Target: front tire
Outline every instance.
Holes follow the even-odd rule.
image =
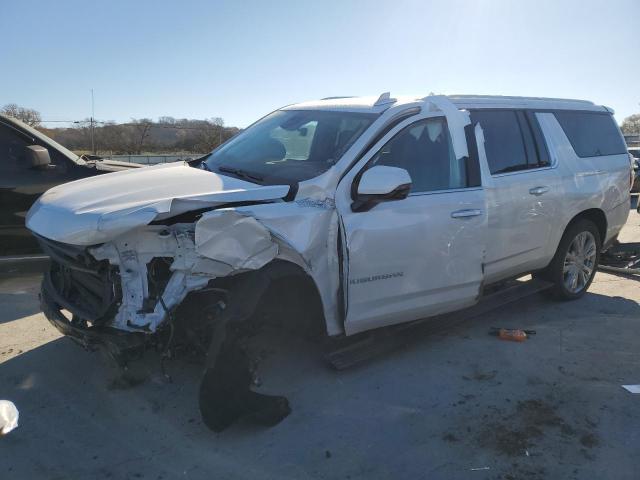
[[[551,292],[555,298],[562,300],[574,300],[583,296],[592,282],[596,272],[600,256],[601,240],[597,226],[591,220],[581,219],[570,225],[565,232],[562,238],[557,251],[551,262],[542,275],[546,279],[554,284]]]

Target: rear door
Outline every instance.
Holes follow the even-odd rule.
[[[387,165],[406,169],[413,180],[409,198],[377,204],[369,211],[353,212],[349,205],[338,203],[337,207],[342,218],[347,255],[346,280],[345,284],[347,303],[345,329],[348,334],[441,313],[468,306],[476,301],[483,278],[482,267],[485,246],[486,216],[484,192],[480,184],[477,157],[456,159],[445,117],[432,115],[427,118],[414,117],[399,124],[365,155],[360,172],[375,165]],[[340,188],[357,188],[357,181],[345,177]]]
[[[481,125],[484,137],[484,147],[489,173],[485,182],[488,210],[488,241],[485,269],[487,283],[531,270],[544,267],[550,259],[549,239],[556,224],[563,194],[561,180],[558,175],[555,162],[551,159],[534,112],[501,109],[497,110],[477,110],[471,112],[472,123]]]

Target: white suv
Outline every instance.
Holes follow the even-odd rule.
[[[471,96],[433,96],[396,99],[385,93],[378,98],[339,97],[288,106],[271,113],[205,157],[193,163],[173,163],[80,180],[48,190],[30,210],[27,222],[53,260],[41,292],[45,314],[61,331],[86,345],[105,345],[118,355],[154,341],[168,348],[182,329],[209,349],[210,367],[229,334],[228,324],[244,322],[263,308],[295,314],[299,322],[319,318],[329,336],[345,335],[462,309],[476,303],[488,285],[531,272],[554,283],[554,292],[559,298],[574,299],[585,293],[595,274],[600,251],[612,242],[626,221],[630,206],[630,164],[624,141],[609,109],[586,101],[537,98]],[[71,319],[61,313],[64,308],[73,314]]]

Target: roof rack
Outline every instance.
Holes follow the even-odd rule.
[[[331,97],[325,97],[320,99],[323,100],[331,100],[342,99],[351,98],[355,98],[355,96],[329,96]]]
[[[464,94],[462,95],[447,95],[447,97],[453,100],[457,99],[462,100],[529,100],[550,101],[574,103],[589,105],[594,105],[593,102],[585,100],[571,99],[547,97],[535,97],[513,96],[489,95],[474,95]]]

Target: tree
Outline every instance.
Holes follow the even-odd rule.
[[[145,152],[162,153],[184,152],[197,153],[207,153],[239,132],[237,128],[224,126],[223,119],[214,117],[205,120],[181,119],[165,116],[154,122],[147,118],[133,119],[129,122],[117,125],[114,121],[100,122],[94,126],[94,137],[96,150],[101,153],[122,154],[140,154]],[[74,123],[72,127],[51,128],[47,130],[49,136],[74,151],[86,152],[91,150],[91,119],[85,119]]]
[[[11,117],[15,118],[31,126],[36,127],[40,125],[41,121],[41,116],[39,112],[33,109],[18,106],[17,104],[12,103],[10,104],[6,104],[0,111],[0,113],[4,114]]]
[[[623,134],[640,134],[640,114],[634,114],[624,119],[621,128]]]
[[[137,135],[137,142],[135,150],[135,153],[139,154],[142,153],[144,142],[148,135],[150,129],[153,125],[152,119],[145,118],[137,120],[134,117],[132,120],[132,125]]]

